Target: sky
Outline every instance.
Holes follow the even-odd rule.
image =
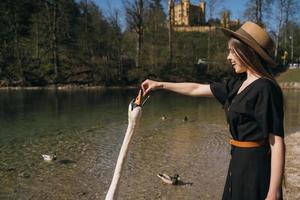
[[[225,8],[230,10],[232,12],[231,19],[238,19],[243,20],[243,12],[245,8],[247,0],[220,0],[224,3],[221,3],[218,7],[218,11],[216,11],[217,17],[220,17],[218,13],[221,10]],[[114,9],[116,9],[120,10],[121,16],[121,24],[124,28],[125,24],[125,18],[124,13],[122,8],[123,6],[122,0],[89,0],[95,2],[103,12],[105,16],[109,16],[110,12],[111,14]],[[167,10],[167,0],[162,0],[163,7]],[[199,4],[200,0],[190,0],[191,3],[195,5]]]

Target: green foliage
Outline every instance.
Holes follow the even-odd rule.
[[[79,0],[17,0],[13,1],[1,0],[0,8],[0,84],[15,86],[43,86],[53,84],[122,85],[137,85],[146,78],[152,78],[157,80],[176,81],[192,81],[209,82],[218,80],[232,72],[226,60],[227,52],[227,38],[221,33],[212,31],[207,33],[191,32],[174,32],[173,47],[173,67],[169,66],[169,55],[167,17],[162,5],[163,1],[159,0],[149,0],[144,6],[142,25],[143,32],[142,39],[142,46],[139,67],[136,67],[137,43],[137,35],[135,31],[130,29],[129,24],[123,31],[119,21],[119,11],[115,11],[109,16],[104,16],[101,10],[93,1]],[[293,32],[288,33],[293,35],[294,58],[300,57],[300,29],[298,23],[289,23],[288,25]],[[283,37],[279,37],[279,43],[278,58],[280,62],[280,56],[287,49],[290,54],[291,40],[285,41]],[[197,64],[199,59],[207,59],[207,64]],[[215,21],[220,21],[216,17]]]
[[[300,69],[288,69],[287,71],[279,75],[279,77],[277,77],[277,81],[280,82],[300,82]]]

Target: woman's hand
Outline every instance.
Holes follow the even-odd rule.
[[[153,81],[148,79],[144,81],[141,85],[144,95],[148,94],[150,91],[162,88],[162,86],[163,86],[161,82]]]
[[[282,200],[282,196],[280,195],[282,195],[280,191],[276,192],[269,193],[271,192],[269,192],[265,200]]]
[[[268,195],[265,200],[277,200],[276,196],[274,195]]]

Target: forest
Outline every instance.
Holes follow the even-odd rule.
[[[226,62],[227,50],[227,39],[220,31],[198,32],[178,32],[172,31],[172,26],[169,22],[170,7],[179,1],[171,0],[122,0],[126,24],[121,25],[121,10],[113,9],[109,12],[104,12],[102,7],[91,0],[0,0],[0,87],[13,86],[45,86],[63,84],[95,86],[129,86],[136,85],[147,78],[170,81],[186,81],[209,82],[217,80],[231,73],[231,66]],[[243,13],[243,21],[250,20],[261,24],[269,30],[277,44],[274,57],[279,63],[283,62],[284,52],[288,52],[284,59],[290,62],[299,62],[300,54],[300,27],[298,9],[300,8],[298,0],[247,0],[247,6]],[[216,7],[223,1],[219,0],[208,0],[207,4],[208,14],[205,21],[210,26],[219,26],[221,14],[216,12]],[[230,11],[230,9],[224,8],[221,12]]]

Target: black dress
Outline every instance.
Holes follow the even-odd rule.
[[[270,181],[271,161],[270,147],[268,141],[268,137],[270,133],[284,137],[283,120],[283,97],[282,92],[279,86],[270,80],[262,78],[257,79],[246,87],[243,91],[238,94],[237,93],[243,82],[246,78],[246,74],[242,74],[231,77],[222,83],[214,83],[210,85],[211,91],[218,101],[222,104],[225,111],[231,134],[233,139],[241,141],[257,141],[266,140],[265,145],[254,148],[248,148],[232,147],[231,152],[231,158],[228,172],[223,194],[223,200],[231,199],[236,200],[264,200],[267,195]]]

